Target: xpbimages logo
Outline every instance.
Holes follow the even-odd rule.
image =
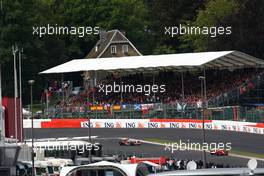
[[[33,30],[32,34],[41,37],[47,35],[76,35],[79,37],[85,37],[85,35],[98,35],[100,32],[100,28],[99,27],[83,26],[76,27],[74,26],[69,27],[63,26],[58,26],[57,24],[53,25],[47,24],[47,26],[33,26],[32,28]]]
[[[165,146],[164,150],[167,151],[171,151],[169,152],[173,153],[176,151],[184,151],[188,150],[199,151],[212,151],[216,152],[218,150],[222,150],[229,151],[232,149],[231,144],[230,142],[226,143],[220,143],[222,142],[216,143],[217,142],[208,143],[204,142],[206,143],[190,142],[189,140],[186,142],[185,142],[181,140],[178,142],[170,143],[166,143],[164,144]]]
[[[152,93],[163,93],[166,91],[165,87],[167,86],[163,85],[157,85],[155,84],[151,85],[145,84],[147,85],[131,85],[123,84],[123,82],[120,83],[122,84],[116,84],[116,82],[112,83],[114,84],[108,85],[100,84],[99,87],[99,91],[97,91],[101,93],[105,93],[105,95],[108,95],[110,93],[144,93],[145,95],[149,95]]]
[[[217,26],[219,27],[213,26],[209,26],[211,27],[205,26],[201,26],[203,27],[197,26],[189,26],[189,24],[185,25],[179,24],[179,26],[168,26],[164,27],[164,34],[167,35],[171,36],[172,38],[178,35],[208,35],[213,38],[216,37],[223,35],[231,35],[232,33],[232,27],[230,26],[225,26],[227,27],[221,26]]]

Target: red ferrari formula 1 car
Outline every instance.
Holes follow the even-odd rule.
[[[130,146],[138,146],[142,144],[140,141],[126,138],[125,139],[121,139],[119,142],[120,147],[121,145]]]
[[[220,156],[227,156],[228,155],[228,151],[221,149],[217,150],[214,150],[210,152],[211,155]]]

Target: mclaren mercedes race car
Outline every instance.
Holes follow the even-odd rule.
[[[139,140],[137,140],[125,138],[126,139],[121,139],[119,142],[120,147],[121,145],[128,146],[138,146],[142,144]]]
[[[227,156],[228,155],[228,151],[221,149],[217,150],[210,151],[211,156],[212,155],[219,156]]]

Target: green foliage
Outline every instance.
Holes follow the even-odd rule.
[[[238,5],[235,0],[210,0],[206,5],[205,9],[198,10],[198,14],[196,20],[193,22],[189,21],[185,22],[190,25],[188,26],[206,27],[210,27],[227,26],[231,25],[229,22],[230,18],[232,18],[232,15],[237,13],[238,9]],[[210,35],[197,35],[189,34],[191,35],[186,35],[182,36],[183,43],[182,47],[185,48],[192,48],[196,51],[202,51],[215,50],[213,43],[217,42],[222,39],[222,40],[227,38],[226,36],[215,38],[210,37]]]
[[[118,29],[126,32],[127,37],[136,45],[139,50],[147,50],[147,48],[144,44],[148,39],[148,34],[145,33],[147,30],[149,23],[147,20],[148,14],[144,4],[141,0],[110,0],[91,1],[88,3],[83,0],[72,1],[70,0],[66,0],[64,3],[65,10],[64,8],[65,24],[68,26],[99,26],[101,30],[107,30]],[[80,38],[76,36],[70,36],[66,43],[69,48],[68,55],[78,55],[81,57],[85,56],[94,45],[98,38],[93,36],[87,36],[84,38]]]
[[[98,26],[102,29],[107,30],[118,29],[126,32],[126,35],[142,54],[158,54],[200,51],[223,50],[239,50],[258,57],[263,58],[264,24],[264,1],[256,0],[158,0],[48,0],[2,0],[2,8],[0,12],[0,64],[2,64],[3,86],[3,94],[13,96],[13,64],[12,45],[16,43],[24,49],[22,62],[23,70],[23,97],[26,97],[25,102],[27,102],[28,92],[27,80],[32,79],[37,80],[34,89],[36,99],[40,99],[41,92],[47,80],[54,78],[57,79],[62,75],[52,75],[50,76],[38,75],[39,72],[72,59],[77,58],[83,58],[92,48],[98,39],[98,36],[92,35],[87,35],[81,38],[73,35],[53,35],[41,37],[32,34],[33,31],[32,26],[45,26],[48,24],[62,26],[91,26],[93,27]],[[171,37],[164,34],[164,27],[169,26],[179,26],[179,24],[187,24],[197,26],[232,26],[232,35],[212,38],[205,35],[191,35]]]
[[[91,35],[87,35],[81,38],[73,35],[63,35],[59,36],[53,35],[40,37],[32,35],[33,29],[31,27],[53,25],[72,27],[89,26],[93,27],[98,26],[102,29],[106,30],[117,29],[125,31],[128,37],[141,51],[148,50],[148,44],[144,42],[148,41],[149,37],[146,33],[149,23],[147,20],[148,16],[148,12],[143,1],[137,0],[114,0],[110,1],[106,0],[91,0],[88,2],[85,0],[26,0],[20,1],[17,0],[13,1],[3,1],[3,10],[1,11],[0,46],[0,62],[3,66],[3,95],[13,96],[13,70],[13,64],[12,45],[16,43],[24,49],[22,63],[23,68],[22,72],[23,76],[23,97],[29,97],[28,90],[27,80],[32,79],[36,79],[35,92],[36,99],[40,99],[42,89],[45,84],[45,80],[51,79],[53,76],[38,75],[39,72],[72,59],[77,58],[83,58],[92,48],[98,39],[98,36]],[[58,79],[59,76],[54,77]]]
[[[146,0],[146,3],[150,12],[150,21],[151,19],[150,31],[152,32],[153,38],[152,44],[153,50],[157,51],[160,50],[160,51],[164,50],[164,46],[170,47],[173,51],[182,52],[181,45],[180,41],[178,36],[172,38],[168,35],[164,35],[165,30],[163,29],[166,27],[179,26],[180,23],[187,20],[194,20],[197,14],[197,10],[204,5],[204,0],[165,0],[167,1],[161,0]]]
[[[176,53],[175,48],[174,50],[171,46],[163,45],[161,46],[160,46],[154,49],[153,53],[154,55],[163,54],[175,54]]]
[[[207,35],[187,35],[182,37],[181,43],[181,47],[184,49],[188,48],[188,50],[201,51],[233,50],[238,50],[252,55],[261,58],[264,56],[263,52],[264,46],[263,47],[264,36],[262,35],[264,30],[264,10],[264,1],[252,0],[209,0],[206,4],[204,9],[200,9],[196,18],[193,22],[187,22],[192,25],[197,26],[232,26],[232,34],[227,36],[228,35],[219,36],[215,38],[212,38]]]

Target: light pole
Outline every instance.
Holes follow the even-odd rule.
[[[96,115],[97,113],[97,106],[95,106],[95,98],[96,82],[96,71],[93,78],[93,92],[92,97],[93,95],[92,99],[93,98],[92,102],[93,100],[92,106],[95,107],[96,111]],[[89,123],[88,129],[88,133],[89,141],[90,145],[92,145],[91,132],[91,117],[87,117],[89,118],[88,124]],[[91,150],[89,150],[89,163],[92,163],[92,158],[91,154],[92,154]],[[94,111],[93,114],[94,116]]]
[[[15,131],[15,138],[17,142],[18,136],[18,132],[17,129],[18,131],[17,127],[18,129],[17,116],[17,93],[18,95],[17,90],[17,72],[16,65],[17,67],[16,62],[16,54],[18,50],[18,48],[16,44],[12,46],[13,57],[15,58],[13,58],[14,62],[14,115]]]
[[[49,95],[49,90],[47,89],[45,89],[45,93],[46,103],[46,116],[49,117],[49,96],[48,93]]]
[[[0,131],[0,143],[3,139],[4,141],[5,134],[4,136],[4,126],[3,122],[4,122],[3,118],[3,114],[2,101],[2,74],[1,63],[0,66],[0,124],[1,122]],[[3,138],[2,137],[3,135]]]
[[[23,109],[22,102],[22,70],[21,59],[23,51],[23,48],[22,48],[20,49],[19,50],[19,94],[20,100],[19,98],[20,103],[19,104],[20,120],[20,127],[21,129],[20,134],[20,138],[22,142],[23,140],[23,136],[24,138],[23,133],[23,112],[22,107]]]
[[[198,77],[201,81],[201,91],[202,107],[202,135],[203,145],[206,142],[205,137],[205,125],[204,104],[206,101],[205,102],[206,92],[205,94],[206,90],[205,88],[206,88],[205,76],[200,76]],[[203,167],[206,168],[206,152],[207,151],[203,150]]]
[[[1,125],[0,129],[1,127],[0,132],[0,143],[3,139],[4,140],[5,135],[4,128],[3,110],[2,103],[2,66],[0,63],[0,121]],[[1,17],[2,21],[4,21],[3,14],[3,4],[2,0],[0,2]],[[3,24],[2,22],[1,25]]]
[[[32,149],[31,153],[32,161],[32,176],[34,176],[35,175],[34,170],[34,133],[33,118],[33,86],[35,82],[34,80],[29,80],[28,83],[30,87],[31,104],[31,135],[32,141],[31,139],[32,145]]]
[[[181,101],[182,106],[181,104],[182,115],[182,118],[184,118],[184,111],[183,106],[183,102],[184,100],[185,101],[184,98],[185,99],[184,83],[184,76],[182,71],[181,73],[181,81],[182,95],[182,100],[183,100],[182,103]]]

